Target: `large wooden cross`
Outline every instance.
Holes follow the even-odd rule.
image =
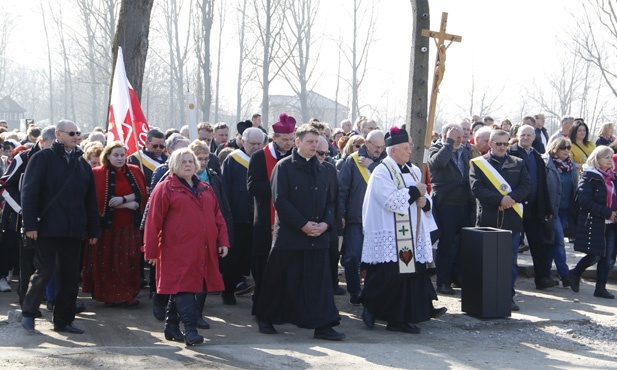
[[[443,78],[445,71],[446,51],[453,42],[461,42],[463,37],[446,33],[448,13],[444,12],[443,11],[441,20],[440,31],[438,32],[427,30],[426,29],[422,30],[422,36],[433,38],[437,48],[437,54],[433,79],[433,82],[430,99],[428,119],[424,147],[425,145],[424,165],[427,161],[427,152],[430,147],[432,139],[432,133],[434,125],[437,98],[439,90],[439,86]]]

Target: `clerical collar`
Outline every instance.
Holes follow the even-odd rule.
[[[273,141],[272,142],[273,148],[275,149],[276,153],[277,153],[281,156],[285,155],[288,152],[281,151],[277,144]]]
[[[298,150],[297,153],[300,157],[305,159],[307,162],[311,160],[310,159],[313,157],[308,157],[308,158],[304,155]]]

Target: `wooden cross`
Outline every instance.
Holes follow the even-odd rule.
[[[453,42],[461,42],[463,37],[446,33],[448,13],[444,12],[443,11],[441,20],[440,31],[438,32],[427,30],[422,30],[422,36],[433,38],[437,47],[437,55],[435,63],[435,68],[430,100],[427,127],[425,139],[425,150],[429,150],[432,139],[432,133],[434,125],[437,97],[439,90],[439,86],[444,77],[445,69],[446,51]],[[426,154],[424,162],[426,164]]]

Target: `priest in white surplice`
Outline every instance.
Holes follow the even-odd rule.
[[[427,264],[433,262],[432,247],[430,232],[437,229],[430,208],[432,203],[425,184],[421,183],[421,170],[409,162],[412,145],[411,139],[406,131],[394,126],[385,136],[387,156],[373,172],[368,184],[364,199],[362,216],[364,239],[362,258],[363,267],[366,271],[365,283],[361,298],[364,306],[362,317],[364,323],[371,329],[374,325],[375,318],[387,321],[387,330],[415,334],[420,333],[420,328],[414,324],[445,314],[445,308],[434,309],[432,303],[437,297],[427,272]],[[417,222],[418,211],[417,207],[421,207],[420,223]]]

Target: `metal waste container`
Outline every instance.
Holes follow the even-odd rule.
[[[512,273],[511,262],[512,258],[511,241],[511,231],[485,227],[474,227],[472,228],[463,228],[462,233],[461,251],[462,293],[462,311],[468,314],[483,319],[511,317],[511,306],[512,294],[511,279]]]

